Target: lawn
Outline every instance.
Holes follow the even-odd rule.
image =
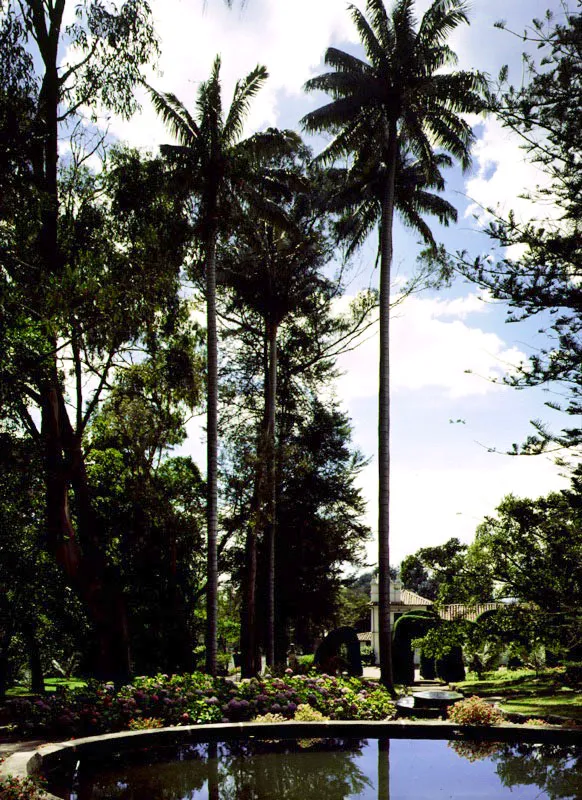
[[[582,691],[564,686],[556,670],[550,670],[537,674],[532,670],[508,670],[503,668],[495,672],[484,673],[479,680],[474,673],[469,673],[469,679],[455,684],[455,688],[463,692],[466,696],[475,695],[499,699],[501,709],[506,712],[523,714],[534,717],[558,716],[582,722]]]
[[[52,678],[45,678],[44,684],[46,693],[56,692],[57,687],[64,687],[70,689],[80,688],[86,685],[86,681],[76,678],[63,678],[56,677]],[[6,691],[6,697],[20,697],[32,695],[30,687],[24,684],[17,684]]]

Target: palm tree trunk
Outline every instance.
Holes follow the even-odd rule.
[[[217,425],[218,393],[216,299],[216,236],[213,232],[208,239],[206,247],[207,331],[207,551],[206,634],[206,671],[215,677],[217,669],[217,636],[218,588],[217,543],[218,516],[217,463],[218,438]]]
[[[390,549],[389,545],[390,523],[389,507],[390,497],[390,356],[389,351],[390,335],[390,297],[391,267],[393,252],[392,234],[394,210],[394,193],[397,151],[397,135],[395,119],[389,125],[387,146],[388,170],[384,192],[380,233],[380,354],[379,377],[379,515],[378,519],[379,613],[379,635],[380,681],[394,695],[391,648],[390,600]]]
[[[266,380],[265,404],[267,413],[266,424],[267,479],[266,516],[267,588],[267,610],[266,661],[268,665],[274,665],[275,661],[275,551],[276,529],[276,456],[275,427],[277,384],[277,322],[267,321],[268,355],[268,366]]]

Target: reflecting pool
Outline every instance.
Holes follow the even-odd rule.
[[[256,800],[270,798],[281,800],[347,800],[353,798],[380,800],[422,800],[432,798],[451,800],[535,800],[582,799],[582,746],[574,745],[504,743],[406,739],[333,739],[320,740],[238,741],[224,743],[191,744],[174,748],[143,750],[114,757],[104,763],[85,759],[49,776],[49,791],[67,800]]]

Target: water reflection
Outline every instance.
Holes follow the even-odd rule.
[[[460,799],[489,797],[528,800],[582,800],[582,748],[578,746],[394,739],[360,740],[337,739],[264,742],[254,740],[225,743],[197,744],[162,750],[146,750],[116,759],[106,765],[83,761],[77,770],[53,779],[50,790],[59,796],[71,800],[264,800],[383,800],[439,796]]]
[[[531,786],[541,791],[540,796],[552,800],[582,800],[582,747],[575,745],[541,744],[517,743],[467,742],[450,742],[448,746],[458,754],[472,762],[488,758],[494,763],[501,785],[510,789],[517,787]]]

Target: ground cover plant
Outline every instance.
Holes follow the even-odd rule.
[[[196,724],[250,720],[268,714],[280,715],[289,720],[294,718],[299,707],[307,706],[328,718],[338,720],[391,718],[394,714],[394,705],[387,691],[376,683],[356,678],[321,675],[287,675],[283,677],[264,677],[234,682],[200,673],[186,675],[142,677],[116,691],[114,685],[90,681],[87,686],[71,690],[61,689],[49,696],[37,699],[17,698],[9,704],[18,734],[57,737],[83,736],[127,729]]]

